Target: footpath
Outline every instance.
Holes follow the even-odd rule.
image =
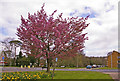
[[[116,72],[102,72],[105,74],[109,74],[112,78],[113,79],[115,80],[113,81],[120,81],[120,73]]]

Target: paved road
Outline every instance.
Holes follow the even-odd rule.
[[[42,69],[43,68],[27,68],[13,67],[4,67],[3,69],[2,67],[2,72],[10,72],[23,71],[41,71]],[[105,69],[100,69],[102,70],[98,69],[56,69],[54,70],[65,71],[92,71],[105,72],[120,72],[120,70],[116,69],[109,69],[111,70]],[[44,69],[45,71],[46,69],[47,68]],[[51,68],[51,70],[52,70],[52,69]]]

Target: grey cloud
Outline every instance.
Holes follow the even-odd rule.
[[[91,35],[89,39],[89,40],[85,42],[87,42],[86,47],[89,52],[88,52],[88,55],[91,55],[90,51],[91,52],[92,51],[94,51],[94,53],[92,53],[92,55],[96,55],[94,54],[96,53],[95,50],[99,51],[112,50],[117,50],[118,48],[118,35],[117,30],[118,32],[117,27],[114,27],[108,30],[105,30],[107,31],[102,33],[98,31],[100,33],[97,35]],[[93,40],[90,39],[90,38],[94,37],[95,36],[97,37]],[[99,53],[99,55],[98,56],[104,55],[102,54],[104,53]]]
[[[84,8],[86,6],[90,6],[95,12],[100,14],[95,21],[95,19],[93,19],[89,28],[87,29],[89,40],[86,41],[85,46],[86,46],[85,51],[87,51],[87,53],[86,54],[90,56],[98,56],[96,55],[103,56],[107,54],[107,52],[108,52],[117,48],[117,36],[116,32],[117,32],[116,24],[117,21],[114,16],[117,16],[115,15],[110,16],[112,15],[110,14],[108,17],[106,13],[105,13],[106,9],[103,4],[107,2],[103,0],[97,1],[93,1],[90,3],[86,0],[87,1],[83,0],[84,1],[79,0],[75,1],[69,0],[58,1],[54,0],[13,0],[0,0],[0,15],[2,15],[0,18],[0,26],[1,28],[3,26],[7,28],[9,36],[10,36],[18,38],[17,37],[15,34],[16,32],[16,28],[19,26],[20,22],[20,15],[23,15],[23,17],[27,18],[27,13],[29,12],[33,14],[35,12],[39,10],[44,2],[46,3],[45,5],[45,9],[49,15],[49,13],[51,14],[54,10],[58,9],[58,11],[56,11],[60,14],[62,11],[64,16],[65,13],[65,17],[69,15],[70,12],[76,9],[79,10],[80,13],[85,13]],[[98,4],[103,5],[99,7]],[[110,12],[111,11],[107,12],[107,13],[111,13]],[[110,9],[110,7],[106,8],[109,9]],[[116,14],[117,13],[112,13],[112,14]],[[4,37],[8,37],[8,36],[4,36]],[[113,5],[112,2],[111,5]],[[1,33],[0,35],[1,37]]]

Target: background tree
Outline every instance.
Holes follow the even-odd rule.
[[[77,59],[75,58],[78,58],[78,67],[86,67],[88,65],[101,65],[106,66],[107,61],[106,57],[88,57],[82,54],[80,54],[74,57],[69,57],[66,59],[62,59],[58,58],[57,67],[65,66],[68,67],[77,67]]]
[[[24,56],[24,57],[21,58],[16,61],[19,63],[19,66],[23,65],[27,65],[27,67],[30,63],[30,59]]]
[[[20,66],[19,60],[23,58],[23,55],[21,49],[18,56],[17,54],[16,65],[16,66]]]
[[[57,10],[55,10],[52,14],[48,16],[44,9],[44,4],[41,8],[41,10],[36,13],[33,14],[35,15],[30,15],[32,14],[28,13],[28,19],[24,19],[21,15],[21,24],[17,30],[17,35],[19,38],[23,43],[23,47],[26,51],[27,54],[30,54],[36,57],[37,58],[42,57],[46,58],[47,62],[47,72],[50,72],[50,59],[56,60],[54,59],[57,57],[58,57],[62,58],[67,56],[67,57],[71,56],[75,56],[78,51],[82,51],[84,47],[84,43],[86,39],[87,41],[87,37],[85,37],[86,33],[84,34],[82,34],[82,31],[90,24],[86,24],[86,20],[88,19],[88,15],[86,18],[81,18],[75,17],[77,18],[71,17],[73,18],[67,18],[63,19],[62,17],[62,13],[55,19],[53,16]]]
[[[23,55],[21,51],[19,53],[19,58],[20,58],[24,57],[21,55]]]
[[[4,61],[8,63],[8,65],[12,65],[12,61],[11,63],[12,59],[12,52],[13,46],[11,46],[9,42],[15,39],[13,38],[7,37],[9,38],[7,38],[2,41],[0,41],[1,42],[3,46],[2,53],[3,53],[5,58]]]
[[[13,38],[7,37],[9,38],[7,38],[2,41],[0,41],[4,47],[2,51],[4,51],[5,52],[7,57],[10,58],[11,58],[11,54],[13,47],[14,46],[11,46],[9,42],[15,39]]]
[[[16,66],[16,59],[17,59],[16,55],[16,51],[17,47],[21,46],[22,42],[21,42],[18,40],[13,40],[9,42],[11,46],[15,47],[14,48],[14,52],[15,64]]]
[[[31,62],[33,66],[35,62],[36,64],[36,59],[35,57],[28,55],[28,57],[30,61],[30,64]],[[39,60],[38,59],[40,58],[37,59],[38,61],[38,65],[39,64]]]

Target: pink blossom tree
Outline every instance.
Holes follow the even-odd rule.
[[[88,33],[83,34],[82,31],[90,24],[86,24],[86,20],[88,19],[88,15],[86,18],[71,17],[73,18],[64,18],[62,17],[62,13],[56,18],[53,17],[56,11],[56,10],[50,15],[48,16],[45,11],[44,8],[44,4],[41,8],[41,10],[36,13],[33,14],[35,15],[30,15],[32,14],[28,13],[28,19],[24,19],[21,15],[21,24],[17,30],[17,35],[21,41],[22,41],[24,50],[26,50],[26,54],[29,54],[34,56],[37,58],[43,57],[46,58],[47,62],[47,72],[50,72],[50,60],[51,58],[54,59],[57,57],[61,58],[67,56],[67,57],[71,56],[75,56],[77,52],[82,51],[84,47],[84,43],[88,38],[84,36]]]

